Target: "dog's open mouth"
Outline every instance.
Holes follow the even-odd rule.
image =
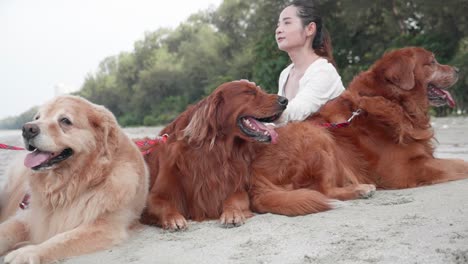
[[[428,98],[431,105],[434,106],[438,107],[440,106],[447,105],[453,108],[455,106],[455,102],[450,93],[446,90],[437,87],[429,83],[428,88]]]
[[[35,150],[33,147],[34,151],[30,153],[26,156],[24,161],[24,165],[29,168],[33,170],[42,170],[51,168],[54,165],[63,161],[67,159],[73,155],[73,151],[71,148],[67,148],[60,152],[55,153],[53,152],[42,151],[36,148]],[[28,148],[31,150],[31,147]]]
[[[238,124],[242,132],[248,136],[260,142],[270,142],[274,144],[277,142],[278,135],[276,131],[274,130],[274,126],[266,124],[264,123],[270,123],[275,121],[281,116],[281,112],[272,116],[263,118],[258,118],[250,116],[246,116],[242,117],[238,120]]]

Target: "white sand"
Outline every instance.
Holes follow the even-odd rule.
[[[111,249],[88,255],[72,258],[63,263],[235,263],[408,263],[468,263],[468,180],[464,180],[431,186],[397,191],[377,191],[374,198],[344,202],[340,208],[322,213],[298,217],[288,217],[269,214],[257,215],[247,221],[245,225],[237,228],[223,228],[215,221],[199,222],[190,222],[189,230],[181,232],[168,232],[155,227],[143,227],[135,232],[129,241]],[[462,158],[468,161],[468,118],[442,118],[432,120],[439,143],[437,149],[437,156]],[[153,135],[157,134],[157,128],[126,129],[131,136]],[[5,167],[11,159],[12,151],[0,151],[0,175],[4,174]],[[0,131],[0,143],[20,144],[19,136],[6,135]]]

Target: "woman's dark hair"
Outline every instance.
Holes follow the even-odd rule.
[[[312,47],[317,55],[324,57],[331,63],[336,66],[333,56],[333,52],[330,35],[323,24],[322,18],[319,14],[317,10],[311,0],[293,0],[290,5],[294,6],[298,9],[297,14],[301,20],[304,27],[308,25],[313,21],[316,25],[316,33],[315,37],[312,42]]]

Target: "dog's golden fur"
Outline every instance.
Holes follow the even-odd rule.
[[[23,130],[26,148],[39,150],[52,156],[66,149],[71,149],[73,153],[69,158],[55,164],[49,160],[42,165],[34,164],[33,170],[17,163],[10,172],[9,179],[2,193],[2,206],[0,232],[0,254],[6,254],[5,261],[11,263],[46,263],[73,256],[108,248],[122,241],[127,237],[130,226],[136,223],[144,207],[148,190],[149,174],[139,150],[120,128],[111,112],[103,107],[95,105],[79,97],[71,96],[61,96],[41,107],[34,121],[26,124]],[[26,193],[31,194],[29,209],[21,210],[18,206]],[[37,134],[32,138],[27,135],[29,129],[34,128]]]

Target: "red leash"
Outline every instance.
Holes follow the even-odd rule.
[[[164,143],[167,141],[168,136],[169,135],[165,134],[164,135],[156,137],[156,138],[152,140],[150,139],[146,139],[138,141],[135,141],[135,143],[140,149],[143,148],[151,147],[161,142]],[[150,153],[155,148],[150,148],[144,151],[141,151],[143,155],[146,155]]]
[[[24,196],[22,201],[19,205],[19,207],[23,210],[27,209],[29,206],[30,194],[28,193],[26,193],[25,196]]]
[[[24,148],[13,146],[8,145],[0,143],[0,149],[15,150],[25,150]]]
[[[165,134],[164,135],[156,137],[155,139],[146,139],[138,141],[135,141],[135,143],[140,149],[150,147],[157,144],[161,142],[165,143],[167,140],[168,136],[169,135]],[[352,114],[350,118],[345,122],[339,123],[323,123],[319,125],[328,128],[339,128],[348,127],[351,123],[351,122],[356,116],[360,115],[362,111],[361,109],[357,109],[356,111],[352,112]],[[25,150],[24,148],[13,146],[8,145],[0,143],[0,149],[15,150]],[[145,155],[149,154],[154,148],[150,148],[142,152],[142,154]]]

